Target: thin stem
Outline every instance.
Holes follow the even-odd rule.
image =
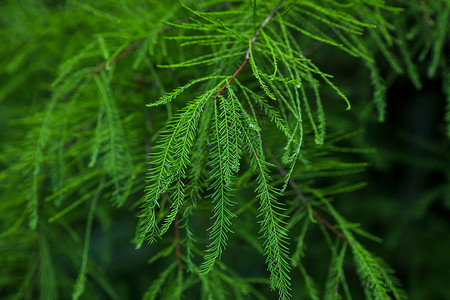
[[[346,243],[349,244],[348,240],[346,239],[340,231],[335,228],[329,223],[318,213],[312,208],[311,207],[311,211],[314,217],[319,221],[326,227],[331,231],[334,233]],[[289,179],[289,183],[292,189],[297,196],[305,207],[310,207],[306,198],[298,188],[294,181],[290,178]],[[277,161],[274,161],[274,163],[279,172],[284,176],[288,175],[282,167]]]
[[[246,53],[245,58],[243,62],[240,66],[235,72],[232,76],[222,87],[219,91],[214,97],[214,99],[218,99],[217,98],[224,90],[235,78],[237,75],[243,68],[247,63],[250,57],[250,52],[262,29],[268,24],[275,14],[282,6],[284,4],[284,0],[282,3],[272,10],[268,16],[266,18],[261,24],[259,28],[254,35],[251,40],[251,46],[249,46]]]
[[[421,4],[423,12],[423,17],[426,30],[426,33],[427,39],[430,39],[430,30],[429,19],[429,15],[427,7],[426,2],[425,0],[421,0]]]
[[[224,84],[220,90],[214,97],[215,100],[223,91],[231,82],[243,68],[246,64],[248,61],[248,59],[246,58],[239,68],[236,71],[230,79]]]
[[[91,76],[95,75],[104,69],[108,66],[114,63],[123,57],[137,48],[142,44],[143,40],[141,40],[134,43],[125,49],[115,56],[110,60],[99,65],[95,70],[91,72]]]
[[[98,66],[95,70],[91,72],[91,76],[95,75],[104,69],[108,66],[114,63],[123,57],[139,47],[145,40],[146,39],[142,39],[134,43],[122,51],[110,60],[105,62]],[[168,25],[164,27],[159,29],[157,32],[162,33],[169,30],[173,28],[172,26]],[[184,19],[184,20],[179,21],[180,23],[185,21],[188,19]]]
[[[315,218],[318,220],[330,230],[343,240],[345,243],[349,244],[348,240],[344,237],[342,233],[335,228],[330,224],[314,210],[312,208],[312,212]]]

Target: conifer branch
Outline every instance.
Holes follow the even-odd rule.
[[[251,49],[258,37],[263,28],[268,24],[278,10],[283,6],[284,2],[284,0],[282,3],[272,10],[268,16],[266,18],[261,24],[259,28],[254,35],[251,40],[250,45],[247,49],[244,61],[242,63],[232,76],[222,87],[219,91],[214,97],[215,100],[235,78],[248,62],[249,61]]]
[[[341,232],[335,228],[318,213],[312,208],[311,207],[311,211],[312,215],[326,227],[340,238],[347,244],[349,244],[348,240],[347,240]],[[308,208],[310,206],[306,198],[303,194],[298,188],[296,184],[291,178],[288,179],[289,184],[294,192],[301,201],[304,206]],[[282,167],[277,161],[274,161],[274,163],[279,172],[284,176],[288,175]]]
[[[351,298],[351,291],[346,282],[347,258],[353,254],[355,269],[368,299],[403,299],[403,293],[391,269],[357,240],[357,236],[377,239],[339,214],[326,198],[363,187],[365,183],[347,184],[344,175],[363,171],[367,163],[346,160],[351,153],[367,153],[365,140],[355,141],[359,149],[335,146],[336,142],[352,137],[355,133],[327,133],[327,122],[332,132],[341,127],[344,117],[328,103],[329,88],[350,105],[343,91],[362,91],[372,82],[374,105],[381,121],[387,112],[387,90],[397,76],[408,75],[417,89],[426,67],[430,76],[444,76],[443,89],[447,96],[447,132],[450,137],[450,70],[445,56],[450,10],[446,0],[396,1],[406,14],[380,0],[354,1],[323,0],[319,1],[186,1],[193,9],[176,0],[165,6],[155,1],[99,1],[91,5],[85,0],[70,0],[63,13],[43,0],[36,0],[38,6],[24,7],[12,1],[0,7],[0,15],[9,17],[1,25],[0,36],[6,40],[1,57],[9,58],[0,72],[5,83],[0,89],[0,102],[7,104],[4,112],[0,110],[0,120],[13,124],[13,129],[0,133],[0,191],[1,197],[0,247],[7,255],[0,256],[0,265],[5,278],[0,281],[12,298],[74,299],[106,295],[115,300],[131,295],[146,274],[134,272],[123,282],[106,274],[89,249],[94,235],[114,263],[124,264],[120,249],[99,234],[114,217],[115,228],[131,229],[129,219],[118,218],[111,205],[139,209],[135,242],[138,249],[144,242],[155,243],[173,226],[173,232],[157,245],[149,245],[153,273],[155,278],[143,296],[147,300],[162,298],[266,299],[272,296],[261,285],[278,290],[279,300],[294,298],[306,293],[313,299]],[[307,249],[316,254],[324,244],[328,245],[332,254],[326,285],[301,264]],[[350,66],[346,60],[330,61],[337,50],[363,61],[367,74],[358,80],[358,88],[340,79],[336,66]],[[241,278],[234,269],[248,250],[264,255],[265,265],[252,259],[245,262],[245,268],[255,270],[254,277]],[[316,219],[326,243],[308,246],[304,237]],[[144,89],[141,81],[133,80],[136,70],[143,70],[156,88]],[[299,285],[289,278],[292,270],[304,276],[306,290],[299,292]],[[293,192],[296,204],[287,206],[283,195],[288,186]],[[307,180],[326,177],[326,186],[309,187]],[[158,107],[150,114],[142,112],[142,99],[155,99],[146,107]],[[370,109],[362,111],[360,106],[349,116],[369,117]],[[319,48],[329,52],[311,59],[307,58]],[[66,35],[77,29],[77,39],[66,39]],[[132,269],[139,271],[142,262],[133,260]],[[270,177],[275,165],[283,176]],[[439,194],[430,191],[426,204]],[[51,79],[48,70],[57,70],[58,75]],[[297,246],[291,256],[291,242],[294,238]],[[184,9],[191,17],[180,20]],[[303,222],[298,239],[295,230]],[[229,250],[225,264],[220,258]],[[342,90],[332,80],[342,81]],[[29,214],[31,231],[25,225]],[[256,197],[248,201],[252,189]],[[323,256],[315,259],[323,266]],[[377,64],[380,57],[388,64]],[[121,296],[114,289],[118,283]]]
[[[279,191],[269,184],[270,177],[268,173],[267,162],[264,158],[260,141],[256,141],[249,136],[251,132],[246,132],[246,128],[242,128],[248,145],[248,150],[253,156],[251,162],[253,169],[259,173],[256,180],[258,185],[255,190],[260,201],[260,208],[259,206],[260,215],[263,219],[261,223],[261,229],[262,237],[265,238],[264,247],[264,251],[270,274],[271,287],[278,289],[280,300],[290,299],[291,284],[289,275],[290,269],[290,261],[288,243],[289,239],[286,228],[282,226],[283,220],[283,216],[279,211],[283,209],[275,196]]]
[[[90,75],[93,76],[95,75],[107,67],[114,63],[128,54],[139,47],[143,42],[143,40],[141,40],[134,43],[125,49],[108,61],[105,62],[100,65],[94,70],[92,71]]]

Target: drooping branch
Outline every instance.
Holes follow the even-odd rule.
[[[348,240],[347,240],[341,232],[335,228],[318,213],[313,209],[311,207],[311,212],[315,218],[331,231],[344,241],[345,243],[349,244]],[[306,198],[303,194],[298,188],[294,181],[290,178],[289,179],[289,184],[294,192],[301,201],[304,206],[306,207],[310,207],[308,202]],[[277,161],[274,161],[274,163],[279,172],[284,176],[288,175],[282,167]]]

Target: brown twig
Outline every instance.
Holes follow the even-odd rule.
[[[268,16],[266,18],[261,24],[259,28],[256,32],[251,41],[251,46],[249,46],[246,53],[245,58],[243,62],[240,66],[235,72],[232,76],[222,87],[219,91],[214,97],[214,99],[218,99],[217,98],[224,90],[235,78],[247,63],[250,57],[250,54],[251,48],[255,42],[259,35],[261,31],[269,22],[273,17],[277,11],[281,8],[284,3],[284,0],[282,3],[272,10]]]
[[[430,39],[430,28],[429,19],[429,15],[427,7],[426,2],[425,0],[421,0],[421,4],[423,12],[423,17],[426,30],[427,39]]]
[[[125,49],[108,61],[103,63],[96,68],[96,69],[91,72],[91,76],[95,75],[104,69],[108,66],[114,63],[123,57],[137,48],[142,44],[143,40],[141,40],[134,43]]]
[[[314,210],[312,209],[313,216],[318,220],[330,230],[343,240],[344,240],[345,243],[349,244],[348,240],[344,237],[342,233],[335,228],[330,224]]]
[[[117,55],[110,60],[98,66],[95,70],[91,72],[91,76],[95,75],[108,66],[117,61],[140,46],[145,40],[146,39],[142,39],[134,43],[122,51]],[[166,31],[170,30],[174,27],[170,25],[166,25],[165,27],[159,29],[157,32],[162,33]],[[184,19],[178,22],[180,22],[180,23],[189,19]]]
[[[326,227],[331,231],[334,233],[346,243],[349,244],[348,240],[347,240],[341,232],[335,228],[329,223],[318,213],[313,209],[311,207],[311,211],[314,217],[319,221]],[[297,196],[305,207],[309,207],[308,201],[298,188],[294,181],[290,178],[289,183],[292,189]],[[275,161],[274,163],[279,172],[284,176],[288,175],[287,174],[286,172],[279,163]]]
[[[214,97],[215,100],[223,91],[231,82],[243,68],[246,64],[248,61],[248,59],[246,58],[239,68],[236,71],[233,75],[222,87],[219,91]]]
[[[175,252],[178,269],[178,271],[182,271],[182,267],[180,249],[179,227],[178,218],[178,213],[175,218],[174,225],[175,246]]]

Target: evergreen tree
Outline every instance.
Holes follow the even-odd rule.
[[[432,291],[415,289],[405,282],[405,289],[384,259],[386,253],[373,253],[381,239],[363,229],[364,214],[380,215],[390,210],[391,220],[382,219],[393,233],[380,233],[400,240],[407,227],[437,201],[450,208],[450,169],[448,149],[450,133],[450,73],[448,51],[450,8],[449,0],[419,1],[348,0],[207,1],[83,1],[6,0],[0,7],[1,107],[0,200],[0,299],[396,299],[449,296],[445,285]],[[370,168],[381,168],[402,158],[402,154],[360,128],[383,128],[383,122],[389,121],[389,92],[405,77],[419,91],[430,81],[441,82],[441,97],[438,134],[434,144],[427,136],[407,137],[416,148],[432,152],[436,160],[417,159],[417,154],[402,159],[412,166],[424,165],[440,177],[417,201],[412,209],[395,217],[396,198],[359,201],[380,204],[374,208],[355,205],[354,199],[378,183]],[[450,250],[449,242],[442,242],[442,249]]]

